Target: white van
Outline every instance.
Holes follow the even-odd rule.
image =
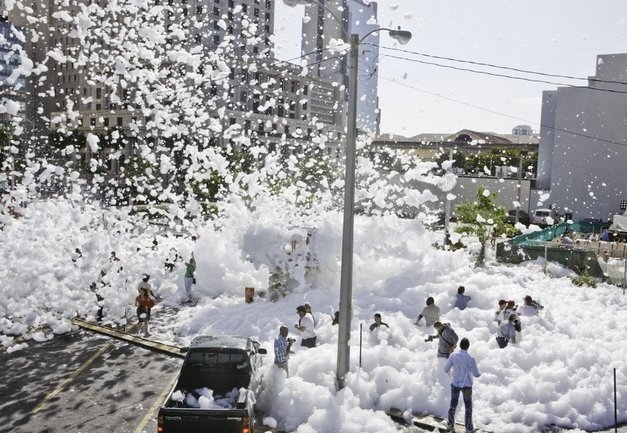
[[[536,209],[532,215],[531,223],[538,225],[552,225],[558,222],[558,215],[556,211],[552,209],[544,208]]]

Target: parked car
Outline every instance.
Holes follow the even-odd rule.
[[[552,225],[558,222],[558,215],[556,211],[552,209],[544,208],[536,209],[533,214],[531,222],[533,224],[539,225],[541,226]]]
[[[518,221],[523,224],[525,225],[529,225],[530,221],[530,216],[526,211],[519,209],[518,212]],[[508,221],[513,224],[516,222],[516,214],[517,210],[516,209],[512,209],[508,211]]]

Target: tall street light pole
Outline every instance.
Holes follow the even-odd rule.
[[[345,386],[345,378],[350,369],[350,347],[349,343],[351,328],[352,302],[353,250],[354,216],[354,198],[355,186],[357,101],[358,57],[360,43],[370,34],[381,31],[386,31],[394,39],[405,45],[411,38],[411,33],[400,28],[396,30],[385,28],[379,28],[371,31],[361,37],[355,33],[350,35],[350,62],[346,144],[345,151],[346,164],[345,171],[345,190],[343,214],[343,228],[340,285],[340,302],[339,309],[337,367],[336,375],[338,390]],[[347,26],[345,34],[348,34],[348,23],[341,20],[335,14],[324,2],[317,0],[283,0],[285,4],[289,6],[317,4],[323,7],[339,24]]]
[[[345,189],[343,215],[343,228],[342,245],[338,334],[337,370],[336,375],[339,389],[343,388],[345,377],[350,369],[350,347],[349,343],[351,327],[352,303],[353,250],[354,226],[354,202],[355,180],[356,150],[357,87],[357,72],[359,45],[359,35],[353,34],[351,36],[348,108],[347,130],[345,156],[346,160],[345,175]]]
[[[346,143],[346,150],[345,193],[343,215],[343,226],[340,291],[337,368],[336,376],[339,390],[345,386],[345,377],[350,369],[350,347],[349,343],[351,327],[352,303],[353,249],[355,172],[356,158],[356,139],[358,59],[359,48],[360,42],[372,33],[384,30],[400,43],[405,45],[411,38],[411,33],[400,29],[396,30],[384,28],[379,28],[368,33],[360,38],[358,34],[352,34],[350,38],[350,49],[348,111]]]

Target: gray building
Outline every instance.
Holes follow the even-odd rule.
[[[26,84],[25,77],[19,73],[19,69],[22,63],[20,53],[24,48],[24,43],[15,35],[23,34],[24,29],[8,21],[7,17],[0,17],[0,105],[3,109],[0,112],[0,126],[8,128],[19,125],[25,114],[25,104]],[[16,123],[12,122],[15,118]]]
[[[561,87],[554,91],[543,91],[541,138],[539,146],[537,187],[545,199],[544,206],[554,205],[560,213],[572,213],[573,218],[601,218],[606,220],[615,214],[621,213],[621,202],[627,199],[627,54],[609,54],[597,56],[596,76],[589,77],[588,87]]]
[[[328,77],[304,77],[302,68],[274,59],[271,40],[274,29],[274,0],[169,0],[159,2],[164,6],[163,14],[154,25],[164,25],[166,32],[172,35],[163,42],[169,53],[175,51],[201,53],[203,59],[216,59],[216,64],[207,63],[195,69],[181,64],[162,62],[155,66],[154,74],[161,76],[160,81],[175,80],[177,89],[184,92],[191,87],[203,90],[205,117],[214,136],[222,142],[250,143],[271,149],[286,143],[305,145],[314,137],[324,141],[329,152],[336,149],[341,135],[340,116],[335,109],[335,101],[340,100],[339,90]],[[50,114],[55,129],[76,129],[84,133],[105,134],[114,129],[121,129],[127,137],[126,155],[131,153],[137,136],[158,131],[153,127],[163,122],[154,115],[169,109],[149,110],[128,102],[135,100],[133,87],[111,89],[95,78],[111,65],[90,63],[82,67],[72,62],[56,64],[52,62],[48,81],[56,88],[56,106]],[[51,17],[58,30],[51,35],[51,45],[65,51],[90,53],[66,35],[72,30],[71,26]],[[216,68],[223,60],[229,70],[220,80],[209,80],[201,74],[209,68]],[[107,158],[116,149],[102,150],[101,158],[108,161],[111,171],[116,172],[118,163]],[[73,104],[80,116],[69,118],[68,103]],[[86,145],[83,160],[91,159],[90,148]],[[164,89],[155,89],[155,94],[164,94]],[[56,4],[51,16],[58,8],[69,9]],[[81,2],[72,2],[74,9]],[[113,49],[105,46],[102,51]]]
[[[379,28],[377,21],[377,3],[372,1],[356,0],[331,0],[317,4],[313,2],[305,7],[306,18],[303,23],[302,54],[306,62],[310,75],[330,79],[342,88],[342,97],[337,106],[337,112],[342,114],[339,120],[343,130],[346,125],[346,116],[348,89],[348,78],[350,69],[349,56],[346,51],[340,56],[338,52],[331,49],[334,45],[334,41],[348,41],[351,34],[364,35]],[[370,35],[361,42],[359,53],[358,77],[357,128],[362,131],[379,132],[378,79],[379,34],[375,33]]]

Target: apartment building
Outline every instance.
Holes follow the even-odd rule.
[[[18,126],[25,114],[26,85],[24,76],[19,74],[19,68],[22,62],[20,54],[20,51],[24,49],[24,44],[16,35],[23,33],[24,29],[8,21],[7,17],[0,17],[0,106],[2,109],[0,112],[0,127],[8,128],[12,128],[14,124],[12,120],[17,117]]]
[[[196,88],[203,93],[195,108],[206,112],[206,128],[223,144],[229,141],[256,144],[272,149],[280,145],[307,146],[313,140],[324,143],[329,151],[336,151],[344,130],[340,90],[330,78],[305,76],[302,68],[273,59],[272,36],[274,32],[274,0],[153,0],[143,21],[121,9],[111,15],[108,0],[71,0],[64,2],[49,0],[29,0],[22,2],[5,15],[7,22],[24,25],[25,49],[35,68],[35,73],[25,79],[26,119],[46,136],[49,129],[65,135],[75,130],[81,134],[114,135],[123,139],[123,156],[112,161],[109,156],[121,147],[99,150],[111,173],[116,173],[125,156],[132,155],[139,137],[150,140],[165,135],[157,126],[164,123],[163,112],[176,110],[163,95],[165,86],[154,85],[155,105],[148,100],[152,95],[139,92],[129,80],[119,80],[111,85],[112,68],[122,67],[113,53],[121,44],[128,50],[136,40],[128,30],[150,31],[153,25],[155,34],[165,34],[167,38],[154,42],[162,45],[166,56],[176,51],[199,54],[204,58],[220,58],[214,62],[195,67],[167,60],[143,69],[146,73],[155,74],[157,81],[174,80],[168,91],[179,97],[191,88]],[[223,59],[230,71],[222,80],[205,79],[198,85],[204,68],[217,68],[216,63]],[[82,158],[86,162],[93,157],[89,146],[84,147]],[[87,20],[94,20],[89,27],[81,28]],[[188,110],[182,103],[180,111]],[[147,64],[154,59],[144,59]]]
[[[328,152],[337,151],[343,131],[342,117],[336,101],[341,100],[339,90],[330,79],[304,76],[302,68],[274,59],[271,42],[274,31],[274,0],[154,0],[155,6],[160,8],[162,14],[151,19],[163,26],[168,37],[159,43],[165,44],[166,50],[199,53],[205,58],[220,57],[214,64],[204,64],[196,68],[167,61],[155,66],[155,74],[160,74],[161,79],[175,79],[176,83],[170,91],[175,94],[195,87],[203,91],[201,106],[209,118],[205,126],[222,145],[228,142],[260,145],[271,150],[286,144],[294,147],[310,145],[312,138],[324,142]],[[49,47],[75,56],[74,61],[53,62],[47,79],[55,90],[53,107],[49,113],[53,130],[76,131],[108,136],[114,131],[125,143],[108,149],[99,149],[101,160],[105,161],[111,173],[116,173],[126,157],[133,154],[138,137],[157,140],[164,135],[157,127],[164,119],[159,117],[168,107],[163,110],[145,110],[146,103],[132,104],[138,96],[131,86],[110,88],[106,83],[104,70],[115,66],[102,62],[80,62],[75,59],[94,55],[85,51],[71,34],[76,23],[59,20],[64,15],[51,4],[50,17],[56,31],[50,35]],[[205,68],[217,68],[216,62],[224,60],[230,72],[222,80],[198,80]],[[107,5],[105,0],[73,1],[70,10],[77,11],[89,4]],[[107,46],[106,38],[92,41],[92,46],[115,50],[114,46]],[[89,146],[85,146],[82,158],[86,162],[93,157]],[[123,149],[122,156],[111,159],[110,155],[120,151],[120,145]],[[156,85],[155,94],[163,91]],[[161,98],[164,105],[168,98]],[[125,18],[120,16],[121,24]]]

